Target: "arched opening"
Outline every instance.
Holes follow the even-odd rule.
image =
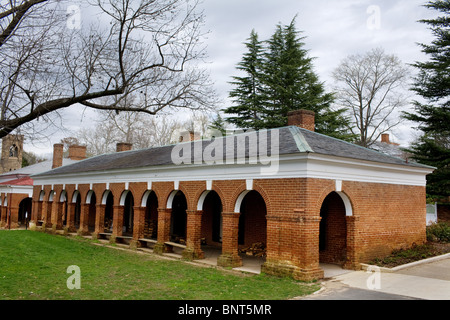
[[[51,227],[52,225],[52,214],[53,204],[55,193],[55,191],[51,190],[49,194],[47,206],[46,221],[46,227]]]
[[[186,209],[187,211],[187,202],[184,194],[179,190],[173,197],[172,203],[171,226],[170,231],[170,235],[171,241],[180,243],[184,244],[186,240],[187,216]]]
[[[68,220],[68,215],[67,196],[67,192],[64,190],[63,190],[60,196],[61,210],[61,214],[62,224],[64,228],[67,224]]]
[[[45,195],[45,191],[43,190],[41,190],[39,196],[39,202],[38,200],[37,205],[38,207],[36,211],[37,213],[37,220],[38,222],[40,226],[42,222],[42,204],[44,200]]]
[[[206,244],[216,246],[221,246],[222,240],[222,203],[220,198],[218,194],[214,191],[208,191],[204,199],[203,203],[199,209],[203,210],[202,219],[202,244]]]
[[[32,207],[32,199],[30,198],[26,198],[21,201],[19,205],[18,220],[19,226],[26,226],[29,220],[30,220]]]
[[[240,248],[240,252],[249,255],[259,257],[265,257],[266,253],[267,235],[267,219],[266,221],[267,210],[265,202],[262,196],[256,191],[248,191],[244,196],[240,205],[240,211],[238,235],[238,243]]]
[[[126,193],[124,204],[123,203],[124,208],[123,215],[124,213],[123,220],[123,235],[126,236],[131,236],[133,235],[134,215],[134,199],[132,193],[129,191],[125,191]]]
[[[77,231],[80,227],[81,208],[81,199],[80,195],[78,191],[75,191],[74,198],[72,201],[75,202],[74,222],[74,226]]]
[[[152,191],[147,191],[145,195],[142,203],[145,208],[144,234],[144,238],[148,239],[152,239],[157,240],[158,220],[158,201],[156,193]]]
[[[88,231],[91,232],[91,233],[95,231],[96,211],[96,197],[95,192],[91,190],[88,193],[86,201],[89,205],[88,214]]]
[[[18,147],[14,144],[10,147],[9,152],[9,157],[12,157],[17,158],[18,156],[19,151]]]
[[[321,217],[319,235],[319,255],[321,263],[325,263],[342,265],[346,262],[347,246],[347,237],[346,208],[344,201],[338,193],[332,191],[325,199],[321,207],[320,214]]]
[[[111,191],[107,190],[103,196],[102,204],[106,205],[105,206],[104,223],[104,231],[107,233],[112,233],[113,221],[113,207],[114,199],[113,195]]]

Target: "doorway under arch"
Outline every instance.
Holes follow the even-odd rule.
[[[203,203],[199,209],[203,211],[202,219],[201,237],[204,245],[205,244],[216,246],[221,246],[222,242],[222,202],[220,196],[214,191],[207,191],[207,194],[205,195]]]
[[[320,212],[321,219],[319,233],[319,262],[324,263],[342,265],[346,262],[347,252],[347,221],[346,217],[348,214],[344,200],[337,192],[332,192],[323,201]]]
[[[185,243],[186,239],[187,231],[187,201],[185,196],[183,192],[179,191],[173,196],[171,208],[172,210],[171,216],[170,237],[171,241],[181,243]]]
[[[19,226],[26,226],[31,217],[32,203],[32,198],[26,198],[21,201],[19,205],[18,220]]]
[[[264,199],[258,192],[253,190],[246,193],[242,200],[240,207],[238,238],[238,243],[241,248],[258,247],[260,251],[257,256],[265,256],[265,249],[267,242],[267,218],[266,220],[267,210]]]
[[[105,205],[104,220],[104,232],[107,233],[112,233],[113,231],[113,211],[114,197],[111,191],[107,190],[104,194],[102,200],[102,204]]]
[[[133,234],[134,222],[134,198],[131,192],[129,191],[125,191],[127,195],[123,194],[125,197],[123,204],[124,208],[123,213],[123,226],[122,224],[123,231],[123,235],[126,236],[132,236]]]
[[[96,195],[94,191],[90,190],[87,195],[86,201],[89,205],[88,212],[88,231],[92,233],[93,232],[95,231],[96,211]]]
[[[144,231],[144,239],[150,239],[157,240],[158,223],[158,199],[156,193],[153,191],[147,191],[143,198],[142,206],[145,207]]]

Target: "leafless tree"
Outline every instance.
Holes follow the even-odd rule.
[[[91,0],[82,16],[87,21],[91,18],[98,22],[90,24],[84,21],[77,26],[69,23],[73,17],[67,10],[69,5],[77,5],[80,9],[87,5],[84,1],[45,0],[0,1],[0,138],[16,129],[28,125],[32,126],[37,120],[51,121],[51,115],[64,108],[71,107],[82,109],[86,107],[101,110],[129,111],[155,115],[163,110],[183,108],[199,110],[209,108],[214,102],[214,95],[208,73],[200,66],[205,53],[201,43],[202,37],[203,13],[198,11],[197,0]],[[121,103],[130,95],[136,97],[132,103]]]
[[[397,56],[386,54],[383,49],[377,48],[363,54],[351,55],[344,59],[333,73],[336,84],[337,102],[348,109],[353,120],[350,130],[359,137],[358,145],[368,147],[380,138],[382,134],[398,126],[402,120],[399,114],[402,108],[408,104],[408,100],[406,87],[409,77],[409,72]]]
[[[120,142],[132,143],[134,149],[142,149],[161,146],[178,143],[181,135],[186,131],[194,130],[199,134],[208,124],[208,117],[203,115],[191,114],[188,119],[177,119],[170,115],[162,114],[154,116],[132,112],[121,112],[118,116],[115,112],[107,111],[99,111],[100,115],[98,120],[93,128],[82,128],[76,135],[77,141],[87,146],[87,152],[91,156],[115,152],[116,144]]]

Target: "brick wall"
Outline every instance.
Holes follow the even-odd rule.
[[[320,277],[319,260],[337,263],[345,262],[348,267],[355,266],[360,262],[366,262],[375,257],[387,254],[394,249],[425,241],[425,187],[419,187],[343,181],[342,192],[352,201],[353,217],[346,217],[345,207],[338,194],[334,193],[336,185],[334,180],[303,178],[305,179],[268,179],[254,180],[253,189],[244,199],[242,207],[246,221],[244,233],[245,245],[261,241],[267,243],[267,257],[264,271],[275,274],[286,274],[296,278],[308,280]],[[227,181],[213,181],[212,188],[215,200],[212,195],[207,195],[202,211],[197,211],[197,204],[200,197],[206,190],[206,181],[180,182],[180,190],[186,198],[187,251],[191,249],[192,257],[201,257],[200,238],[204,237],[212,243],[213,210],[222,210],[222,255],[219,261],[221,265],[237,265],[241,263],[238,253],[239,219],[241,214],[234,212],[235,204],[242,192],[246,191],[246,180],[229,180]],[[155,193],[158,204],[151,207],[151,219],[158,219],[158,241],[161,247],[170,235],[172,209],[166,209],[167,200],[174,189],[174,182],[153,182],[152,189]],[[121,224],[123,220],[123,208],[119,204],[120,198],[125,189],[125,183],[111,183],[109,188],[114,196],[114,204],[115,222]],[[140,210],[142,198],[147,189],[147,183],[129,183],[129,190],[133,194],[135,210]],[[327,249],[319,255],[321,212],[325,207],[327,214],[326,221]],[[106,210],[100,203],[107,184],[95,184],[93,188],[96,194],[96,210]],[[47,201],[51,186],[43,186],[46,193],[45,200],[42,204],[42,215],[53,206]],[[90,185],[78,185],[78,191],[84,204]],[[145,219],[139,213],[134,222],[141,224]],[[38,197],[41,186],[36,186],[33,198]],[[75,185],[66,185],[67,190],[75,191]],[[135,226],[136,232],[142,233],[143,226]],[[86,219],[93,215],[92,210],[88,210]],[[100,217],[95,224],[102,223]],[[116,228],[116,233],[120,236],[120,230]],[[60,194],[59,186],[55,186]]]

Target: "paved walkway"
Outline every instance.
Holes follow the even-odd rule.
[[[323,282],[323,289],[304,299],[308,300],[344,300],[348,299],[361,300],[401,300],[414,299],[437,300],[450,300],[450,256],[445,259],[418,265],[390,273],[378,272],[355,271],[335,276]]]

